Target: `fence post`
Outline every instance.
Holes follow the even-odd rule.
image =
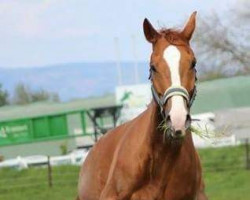
[[[245,143],[246,155],[246,169],[249,170],[250,168],[250,163],[249,148],[249,139],[247,139],[249,138],[245,139]]]
[[[48,186],[51,188],[53,186],[52,179],[52,170],[50,160],[50,156],[48,156],[48,165],[47,163],[48,171]]]

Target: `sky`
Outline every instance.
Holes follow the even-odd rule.
[[[133,61],[135,57],[139,61],[148,61],[151,49],[150,45],[144,38],[142,27],[142,22],[146,16],[156,28],[164,26],[169,27],[175,27],[178,25],[182,25],[193,11],[198,11],[198,17],[213,11],[222,12],[237,0],[211,0],[207,1],[195,0],[127,0],[120,1],[116,0],[35,0],[0,0],[0,67],[14,68],[23,67],[32,67],[50,65],[61,63],[96,62],[116,61],[115,45],[114,38],[118,38],[119,42],[120,61]],[[135,50],[134,54],[133,48],[132,38],[134,38]]]

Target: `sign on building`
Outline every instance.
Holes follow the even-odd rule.
[[[152,98],[151,90],[150,88],[150,84],[140,84],[136,85],[128,85],[120,86],[116,87],[116,102],[117,104],[121,104],[124,106],[122,110],[121,119],[122,122],[127,121],[135,117],[146,109],[147,106],[150,102]]]

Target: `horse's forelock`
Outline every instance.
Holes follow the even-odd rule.
[[[178,45],[182,45],[189,46],[189,42],[187,40],[183,35],[182,32],[176,29],[169,29],[163,28],[159,31],[160,33],[170,44],[180,46]]]

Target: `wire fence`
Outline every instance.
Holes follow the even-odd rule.
[[[51,188],[59,186],[63,186],[76,187],[78,180],[79,166],[68,165],[62,166],[51,166],[50,158],[48,156],[48,162],[38,165],[28,167],[30,168],[20,170],[11,168],[0,169],[0,200],[2,195],[6,195],[6,193],[19,190],[35,188],[45,189],[46,188]]]
[[[3,169],[0,169],[0,198],[2,200],[1,195],[5,195],[10,192],[24,189],[28,190],[32,188],[38,188],[43,189],[63,186],[68,187],[77,188],[78,177],[80,168],[79,166],[66,165],[64,166],[51,166],[48,157],[48,162],[41,165],[32,166],[27,169],[21,170],[7,168]],[[249,150],[248,146],[243,145],[236,147],[229,147],[217,149],[203,150],[199,151],[202,163],[203,169],[203,173],[214,173],[226,171],[246,170],[250,170],[249,157]]]
[[[225,171],[246,170],[250,170],[250,154],[249,141],[247,140],[246,139],[245,143],[238,146],[225,147],[221,148],[210,149],[200,150],[199,153],[200,154],[203,171],[204,173],[209,172],[220,172]]]

